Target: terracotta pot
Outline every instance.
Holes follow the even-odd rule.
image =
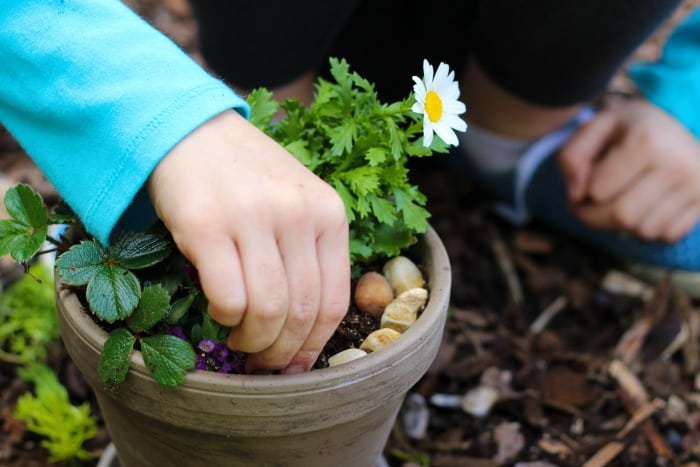
[[[395,342],[377,352],[343,365],[296,375],[226,375],[197,371],[187,374],[185,384],[173,390],[160,386],[150,377],[139,352],[134,352],[131,369],[122,385],[115,391],[104,390],[97,375],[98,358],[108,335],[92,319],[81,305],[76,295],[57,282],[57,300],[63,337],[68,353],[94,390],[122,467],[175,466],[286,466],[371,467],[380,456],[406,393],[428,369],[440,344],[448,306],[451,281],[450,265],[444,247],[432,228],[421,242],[422,257],[415,258],[427,274],[430,299],[420,318]]]

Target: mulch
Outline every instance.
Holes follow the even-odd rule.
[[[482,194],[459,177],[425,162],[413,168],[414,179],[428,196],[433,226],[444,242],[452,264],[453,284],[450,314],[438,356],[427,375],[413,388],[406,400],[384,453],[390,466],[430,465],[436,467],[517,465],[521,467],[570,466],[700,466],[700,312],[696,304],[666,282],[648,286],[627,274],[613,259],[535,224],[518,229],[495,218]],[[16,377],[14,366],[0,363],[0,466],[50,466],[38,439],[10,416],[16,398],[29,388]],[[190,51],[195,50],[195,28],[184,0],[129,2]],[[14,180],[28,181],[51,195],[51,187],[8,134],[0,130],[0,170]],[[59,344],[51,351],[50,364],[59,374],[75,403],[90,402],[99,417],[92,394]],[[96,458],[84,464],[93,466],[110,439],[103,427],[88,447]],[[650,42],[642,52],[653,54],[659,43]]]

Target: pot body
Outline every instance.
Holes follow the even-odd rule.
[[[339,366],[296,375],[225,375],[198,371],[190,372],[182,386],[172,389],[160,386],[151,378],[139,352],[134,352],[131,368],[124,382],[115,390],[104,390],[97,374],[99,356],[107,336],[82,307],[76,295],[57,282],[57,302],[64,341],[69,354],[95,392],[104,418],[122,467],[279,466],[371,467],[381,454],[405,395],[427,370],[434,359],[441,341],[449,301],[451,274],[447,255],[436,233],[431,228],[421,241],[419,262],[427,275],[430,298],[422,315],[399,339],[380,351]]]

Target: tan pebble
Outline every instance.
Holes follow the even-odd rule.
[[[357,283],[354,293],[354,298],[355,304],[359,310],[370,314],[376,318],[379,319],[385,307],[394,299],[394,295],[392,287],[386,278],[381,274],[377,272],[367,272],[361,276]]]
[[[417,312],[412,311],[410,307],[402,303],[393,302],[387,306],[381,317],[380,324],[381,328],[389,328],[402,333],[406,331],[415,321],[417,317]]]
[[[384,347],[401,336],[401,333],[393,329],[387,328],[381,328],[370,333],[364,340],[360,346],[360,349],[367,351],[368,353],[376,351]]]
[[[337,366],[338,365],[349,362],[356,359],[367,355],[367,352],[361,349],[357,348],[348,348],[328,358],[328,363],[329,367]]]
[[[398,295],[391,303],[400,303],[408,307],[414,313],[419,311],[425,304],[428,298],[428,291],[424,288],[418,287],[416,288],[412,288],[405,291]]]
[[[391,285],[396,296],[411,288],[419,288],[424,286],[425,282],[419,268],[411,260],[404,256],[397,256],[387,261],[383,268],[383,274]]]

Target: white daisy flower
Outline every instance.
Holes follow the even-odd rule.
[[[423,125],[424,131],[423,144],[427,147],[431,145],[434,132],[448,145],[458,146],[458,140],[455,131],[465,132],[468,124],[458,116],[466,111],[466,106],[458,100],[460,93],[458,84],[454,79],[454,71],[450,71],[448,65],[440,63],[435,74],[433,74],[433,66],[425,59],[423,63],[424,75],[423,80],[416,76],[412,76],[415,83],[413,88],[416,100],[412,107],[413,111],[424,115]]]

